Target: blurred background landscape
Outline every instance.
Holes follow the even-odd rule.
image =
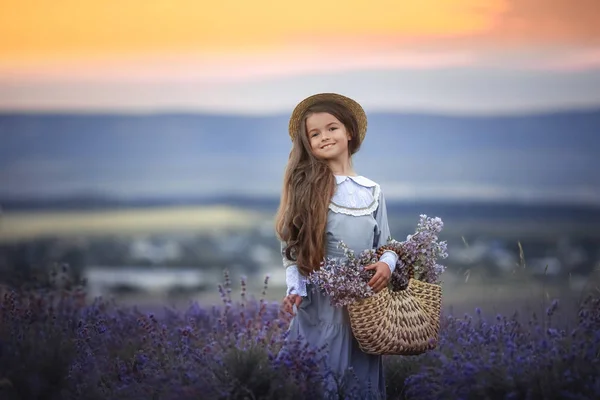
[[[454,0],[416,3],[311,1],[275,3],[265,1],[212,3],[183,1],[68,2],[11,3],[3,6],[0,22],[0,270],[3,284],[24,284],[38,280],[60,286],[70,279],[86,279],[89,296],[106,296],[149,307],[216,301],[223,270],[228,268],[235,280],[247,275],[251,292],[260,294],[265,274],[270,276],[269,299],[278,300],[284,296],[285,275],[273,226],[285,166],[291,145],[286,125],[293,106],[305,97],[318,92],[339,92],[362,103],[370,119],[367,137],[354,161],[357,172],[380,183],[386,197],[393,237],[402,239],[414,231],[420,214],[441,217],[446,224],[441,238],[448,241],[445,308],[470,312],[477,306],[505,312],[531,303],[532,309],[551,296],[576,300],[582,291],[599,283],[600,246],[600,22],[594,1],[489,1]]]

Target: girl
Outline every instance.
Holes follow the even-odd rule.
[[[291,322],[289,336],[292,340],[302,338],[315,347],[327,346],[329,367],[333,372],[343,375],[350,367],[365,387],[371,387],[377,397],[385,398],[385,386],[381,356],[367,354],[362,352],[353,336],[346,308],[331,307],[328,296],[307,283],[306,277],[326,258],[344,257],[343,250],[337,247],[341,240],[357,254],[368,248],[376,248],[386,243],[390,234],[384,197],[379,185],[371,180],[356,174],[352,166],[352,155],[358,151],[366,133],[367,121],[364,111],[356,101],[338,94],[324,93],[311,96],[299,103],[294,110],[289,121],[289,131],[293,144],[285,173],[281,200],[276,219],[276,230],[281,242],[282,254],[286,272],[287,290],[283,308],[292,315],[294,304],[298,309]],[[376,293],[387,286],[397,261],[397,254],[388,250],[378,262],[366,268],[376,272],[369,284]]]

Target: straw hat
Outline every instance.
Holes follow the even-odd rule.
[[[361,105],[352,99],[336,93],[319,93],[311,96],[303,100],[297,105],[293,111],[289,121],[289,134],[293,142],[301,124],[302,117],[308,108],[317,103],[325,101],[338,103],[348,108],[355,118],[358,124],[358,135],[361,142],[362,142],[366,134],[367,128],[367,117]]]

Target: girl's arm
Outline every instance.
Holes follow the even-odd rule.
[[[285,242],[281,242],[281,252],[284,266],[286,269],[286,287],[287,285],[286,295],[297,294],[303,297],[307,295],[306,288],[306,280],[300,273],[295,263],[287,258],[285,254]]]
[[[383,245],[387,244],[388,240],[391,235],[389,225],[388,223],[387,210],[385,199],[383,192],[380,189],[379,198],[379,205],[375,212],[375,218],[377,223],[377,227],[373,247],[378,248]],[[389,267],[391,272],[394,272],[398,259],[398,255],[394,252],[390,250],[386,250],[381,257],[379,261],[385,262]]]

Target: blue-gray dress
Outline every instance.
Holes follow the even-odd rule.
[[[317,289],[310,283],[298,293],[303,295],[302,301],[290,325],[288,340],[303,338],[312,346],[320,347],[327,344],[329,368],[336,374],[345,374],[350,367],[362,385],[363,389],[371,387],[374,397],[385,398],[385,386],[381,356],[367,354],[361,351],[352,333],[346,308],[332,307],[329,297]],[[343,251],[338,245],[341,240],[357,254],[368,248],[375,248],[386,243],[390,234],[384,197],[378,184],[363,177],[348,177],[336,176],[337,188],[329,208],[326,232],[326,257],[344,257]],[[303,279],[293,271],[287,271],[288,293],[293,285],[304,286]],[[296,266],[286,261],[284,255],[284,263],[288,269]]]

